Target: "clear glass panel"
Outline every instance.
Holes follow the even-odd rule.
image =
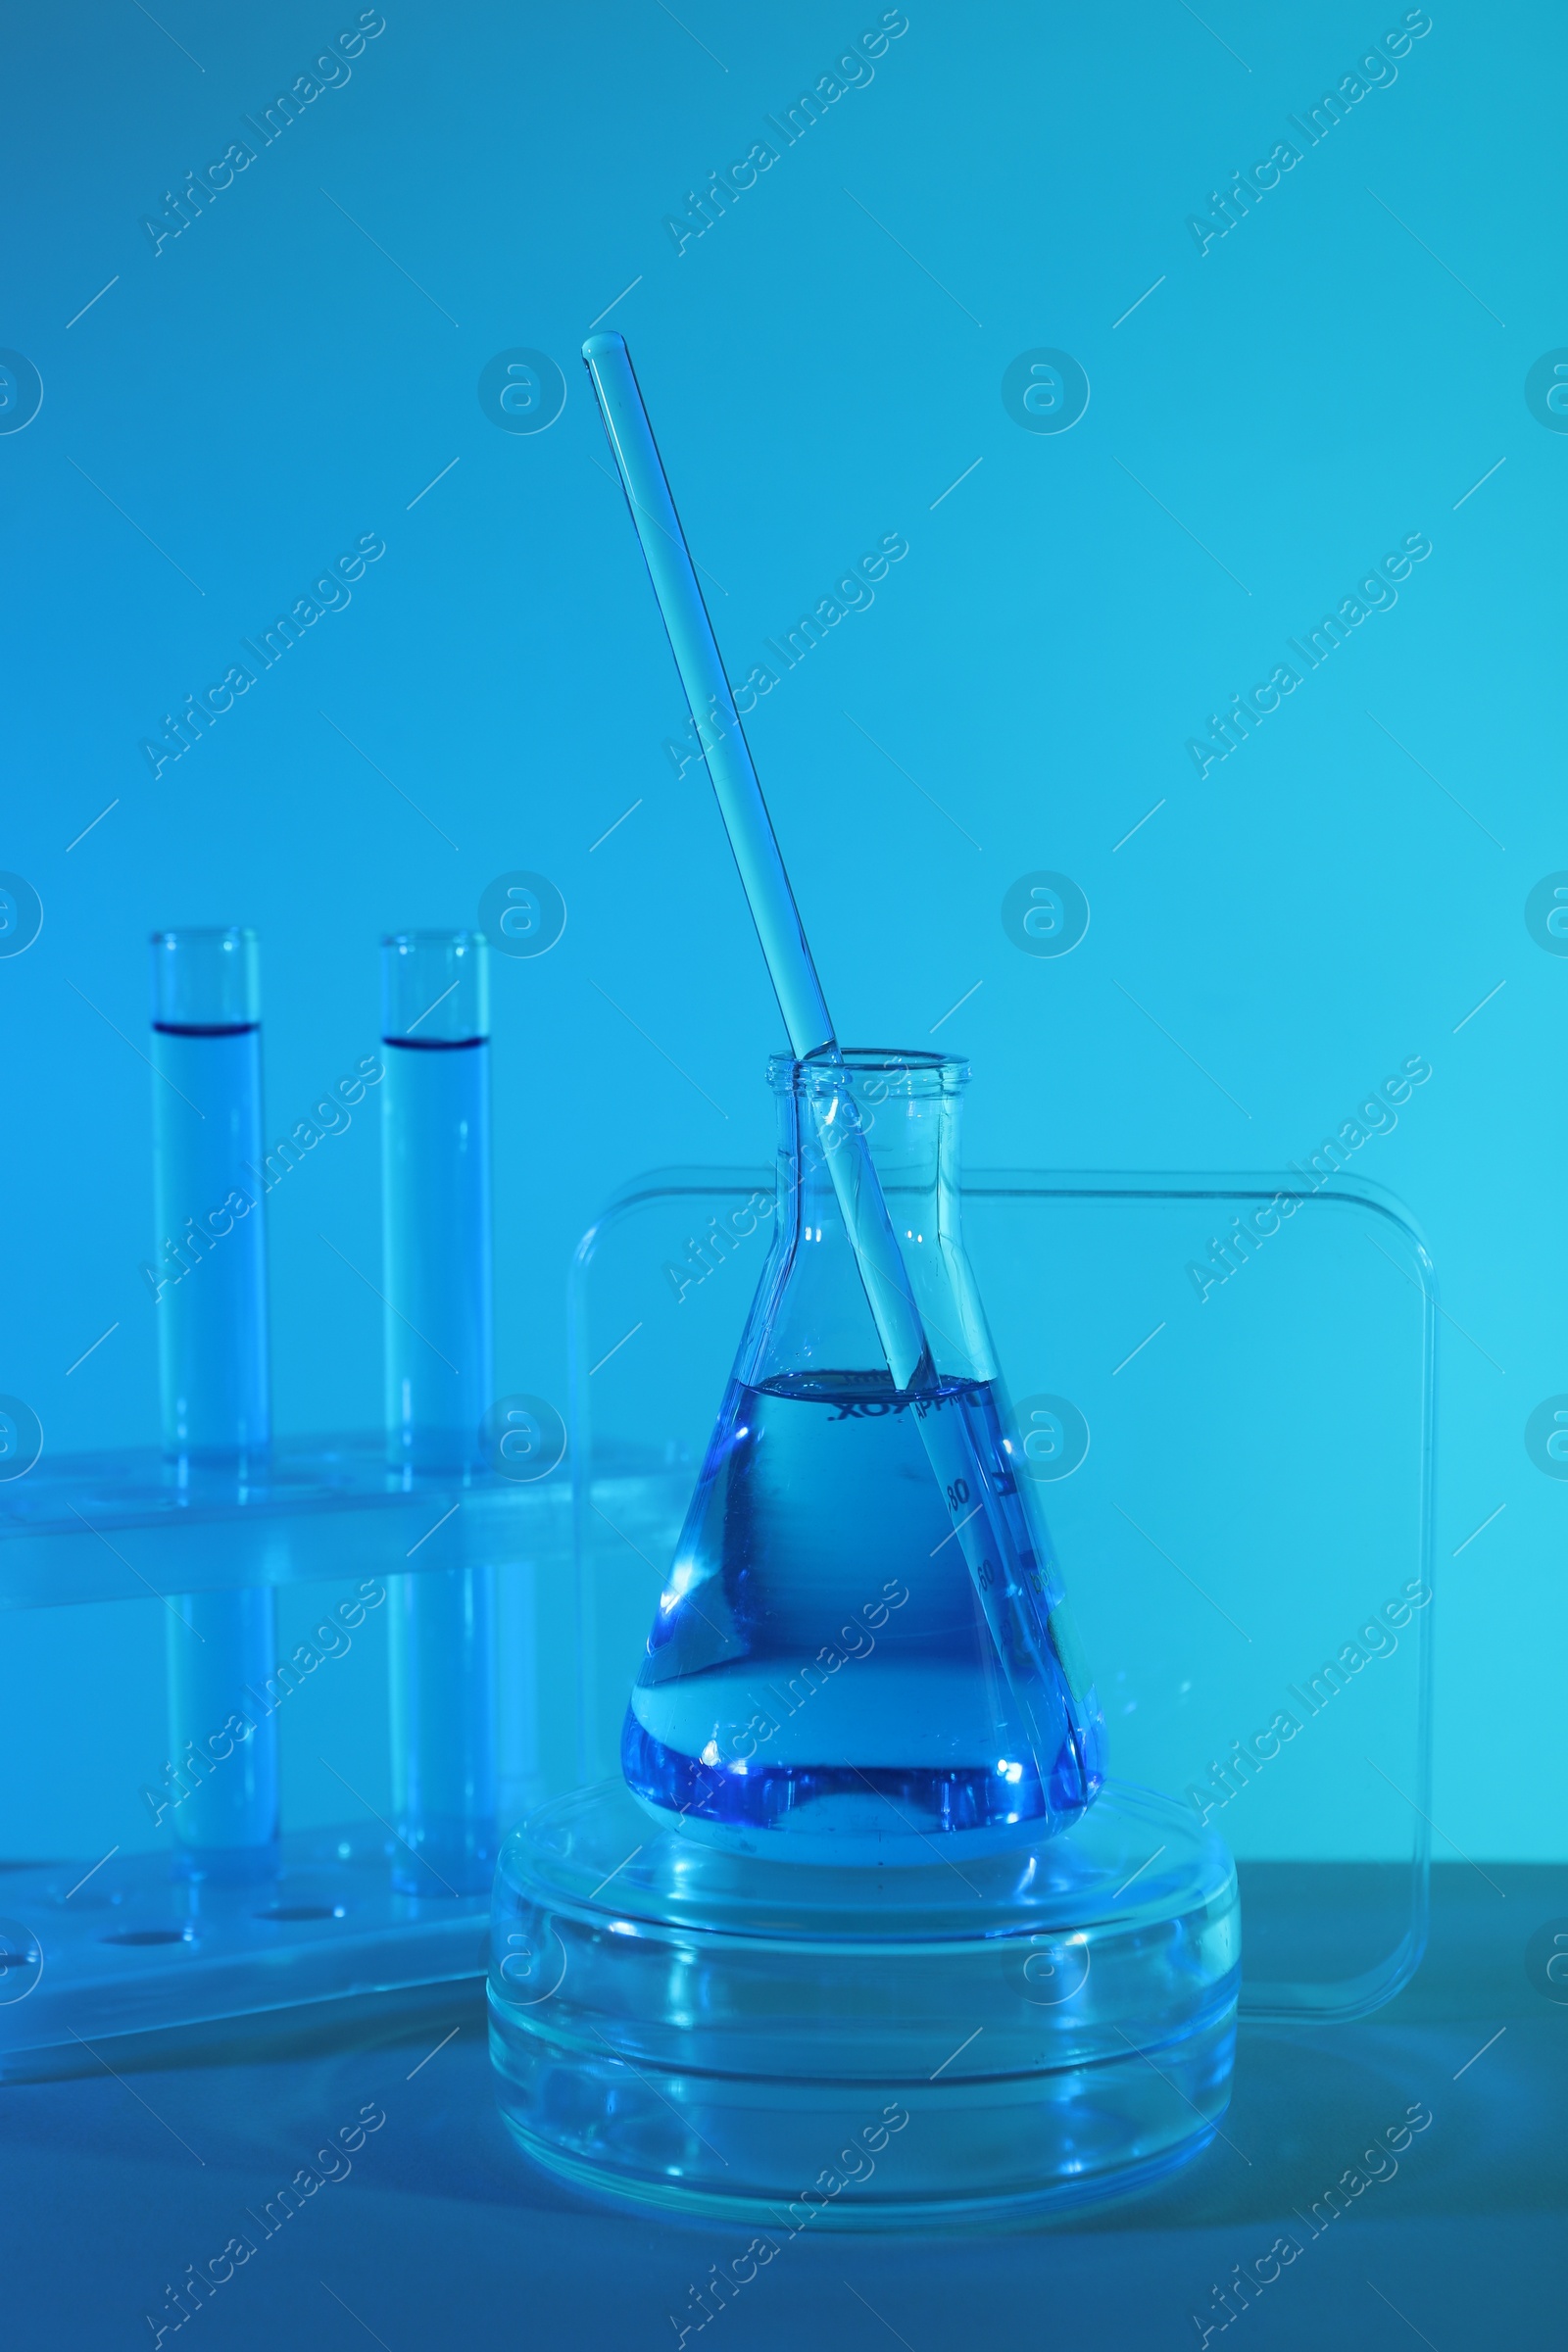
[[[1430,1503],[1435,1289],[1423,1244],[1399,1206],[1370,1187],[1271,1177],[1067,1175],[977,1173],[962,1189],[967,1247],[1014,1401],[1013,1437],[1032,1468],[1105,1706],[1110,1772],[1175,1794],[1225,1838],[1239,1861],[1244,1904],[1244,2014],[1288,2018],[1357,2015],[1387,1998],[1414,1968],[1424,1938],[1429,1758]],[[556,1787],[615,1773],[621,1720],[766,1248],[768,1170],[666,1171],[630,1186],[583,1241],[573,1277],[573,1440],[581,1670],[579,1747]]]

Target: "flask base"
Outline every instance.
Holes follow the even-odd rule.
[[[799,2230],[1002,2222],[1140,2187],[1206,2145],[1228,2105],[1241,1963],[1236,1873],[1224,1846],[1177,1801],[1112,1781],[1075,1830],[1033,1847],[885,1870],[789,1864],[725,1852],[651,1822],[618,1780],[554,1799],[506,1840],[496,1881],[490,2037],[504,2118],[528,2156],[580,2188],[648,2206],[750,2224],[776,2249]]]

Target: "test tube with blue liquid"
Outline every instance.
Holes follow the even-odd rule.
[[[242,1489],[266,1474],[270,1429],[266,1237],[259,1169],[263,1158],[258,942],[253,931],[232,927],[161,932],[151,940],[154,1186],[160,1258],[156,1268],[162,1446],[185,1494],[214,1475]],[[194,1875],[244,1878],[274,1866],[278,1829],[277,1744],[266,1688],[275,1671],[274,1599],[270,1586],[172,1597],[167,1631],[168,1719],[172,1758],[167,1775],[176,1854]]]
[[[489,1034],[487,942],[481,933],[409,932],[386,938],[381,951],[382,1042],[387,1051],[383,1095],[385,1411],[389,1466],[410,1489],[425,1473],[447,1482],[464,1481],[482,1464],[482,1422],[493,1398]],[[407,1891],[423,1894],[484,1892],[494,1872],[496,1847],[495,1577],[492,1565],[404,1573],[393,1581],[389,1627],[394,1812],[401,1847],[393,1870]]]

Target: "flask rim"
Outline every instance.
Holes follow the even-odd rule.
[[[836,1091],[847,1078],[856,1088],[874,1080],[887,1081],[888,1091],[925,1097],[957,1093],[970,1080],[970,1066],[965,1058],[928,1050],[848,1046],[837,1049],[837,1059],[822,1052],[798,1060],[787,1053],[774,1053],[768,1062],[768,1081],[773,1093],[804,1097]]]

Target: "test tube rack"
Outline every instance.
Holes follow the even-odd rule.
[[[125,2052],[151,2034],[231,2040],[337,2002],[383,2008],[427,2000],[485,1969],[488,1891],[452,1895],[432,1876],[427,1894],[399,1890],[409,1863],[390,1825],[345,1787],[342,1823],[285,1832],[266,1876],[234,1880],[183,1877],[165,1848],[0,1865],[0,2080],[54,2076],[95,2066],[105,2045]],[[387,1470],[384,1435],[276,1446],[265,1478],[240,1486],[231,1475],[192,1467],[183,1478],[154,1449],[43,1459],[28,1476],[0,1489],[0,1613],[136,1601],[153,1610],[168,1595],[361,1580],[385,1593],[385,1579],[474,1566],[555,1572],[570,1561],[570,1487],[564,1468],[533,1485],[483,1470],[459,1479]],[[83,1674],[75,1695],[90,1708],[93,1693]]]

